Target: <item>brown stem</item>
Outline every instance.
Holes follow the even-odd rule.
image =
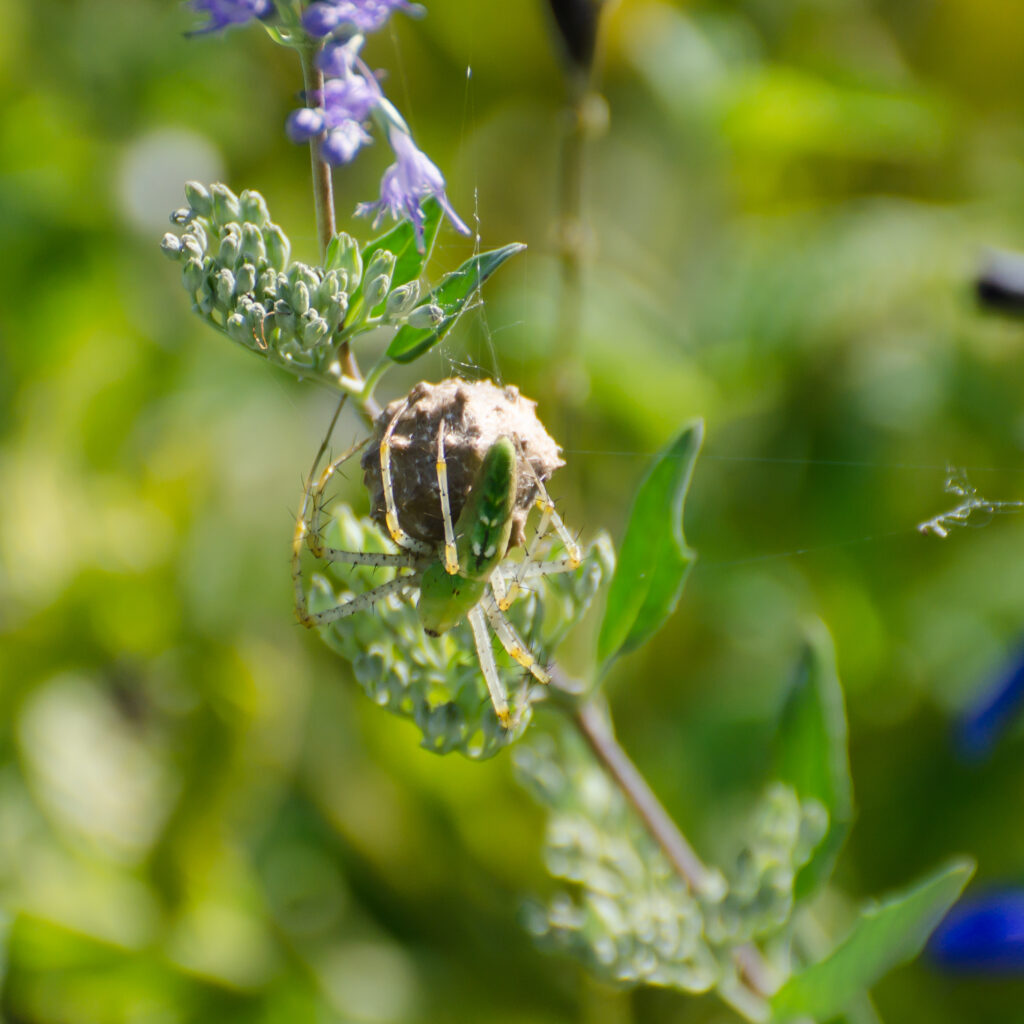
[[[609,719],[601,708],[592,700],[577,706],[571,715],[571,720],[601,764],[639,817],[674,869],[694,893],[701,893],[708,884],[710,873],[616,738]],[[743,984],[749,990],[751,999],[762,1008],[774,989],[770,970],[758,948],[752,942],[732,950],[732,956]],[[555,666],[552,671],[552,681],[558,687],[569,692],[578,692],[578,686]]]
[[[318,237],[321,253],[321,259],[325,259],[328,244],[336,232],[331,166],[322,158],[320,138],[314,136],[310,141],[310,150],[314,199]],[[315,57],[321,47],[312,45],[299,49],[301,61],[305,96],[308,105],[314,94],[320,94],[324,87],[324,75],[315,65]]]
[[[326,260],[327,247],[337,231],[336,225],[331,166],[322,158],[320,138],[315,137],[310,139],[310,152],[314,201],[321,260]],[[299,49],[307,105],[314,94],[318,94],[324,89],[324,74],[316,67],[315,58],[320,49],[320,45],[310,45]],[[338,348],[338,356],[346,376],[357,381],[363,381],[363,375],[347,341]],[[363,418],[371,425],[381,411],[379,404],[370,396],[357,403]]]
[[[692,891],[701,892],[707,885],[709,874],[707,869],[661,804],[645,779],[619,744],[604,713],[592,701],[578,707],[573,717],[573,722],[596,756],[643,822],[670,862]]]

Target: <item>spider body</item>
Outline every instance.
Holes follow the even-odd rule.
[[[506,555],[512,528],[512,514],[518,481],[516,448],[508,437],[501,437],[489,449],[454,529],[457,539],[453,565],[436,559],[422,574],[417,612],[427,634],[436,637],[450,629],[465,617],[484,598],[489,578]]]
[[[420,624],[428,635],[439,636],[465,620],[469,622],[481,671],[498,720],[506,729],[512,724],[504,687],[499,677],[489,630],[494,632],[507,654],[543,684],[550,678],[504,614],[529,580],[578,568],[582,553],[556,511],[526,446],[537,447],[536,435],[520,429],[506,433],[511,415],[491,393],[498,393],[506,404],[523,403],[536,427],[553,451],[556,466],[558,450],[514,388],[500,391],[488,382],[445,381],[438,385],[417,385],[406,398],[388,407],[378,423],[379,444],[363,457],[364,470],[372,452],[380,482],[380,517],[397,550],[393,552],[354,552],[324,546],[320,534],[324,490],[337,469],[363,445],[357,445],[327,466],[314,487],[311,477],[295,533],[293,568],[298,619],[307,626],[320,626],[368,609],[390,594],[414,594]],[[315,556],[323,561],[396,568],[396,578],[323,610],[310,612],[301,579],[300,557],[303,540]],[[457,477],[467,477],[465,461],[479,461],[470,485],[460,487],[458,516],[453,520],[448,451],[460,452]],[[401,505],[396,497],[395,436],[401,429],[406,462],[398,468],[419,480],[419,492],[404,491]],[[540,511],[536,529],[520,560],[507,560],[532,508]],[[557,535],[567,555],[561,559],[538,561],[537,552],[552,533]],[[477,417],[471,407],[478,396],[487,408]],[[427,450],[422,434],[436,430]],[[425,398],[432,400],[428,416],[421,413]],[[431,449],[430,471],[422,464]],[[497,436],[486,436],[486,423]]]

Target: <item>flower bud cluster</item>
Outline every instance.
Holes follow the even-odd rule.
[[[350,281],[345,271],[325,271],[290,259],[290,242],[282,229],[271,221],[262,195],[248,190],[237,196],[224,185],[216,184],[208,189],[192,181],[185,189],[189,207],[172,214],[172,222],[183,226],[181,237],[168,233],[161,243],[166,254],[182,263],[183,282],[199,315],[249,349],[271,350],[283,360],[314,369],[330,354],[333,332],[343,324],[348,308]]]
[[[527,926],[542,946],[577,956],[595,973],[613,983],[663,985],[696,994],[717,987],[722,993],[735,989],[737,979],[733,950],[752,940],[778,933],[792,915],[794,882],[799,868],[806,863],[827,830],[827,814],[818,801],[801,802],[792,788],[772,784],[756,812],[753,836],[729,879],[716,869],[707,869],[702,891],[694,892],[678,876],[622,796],[577,738],[565,733],[558,743],[546,736],[516,750],[516,768],[522,782],[550,811],[545,848],[548,872],[572,885],[546,905],[532,904],[527,909]]]
[[[728,890],[724,898],[707,913],[705,928],[710,940],[719,944],[737,945],[776,933],[788,920],[793,910],[795,881],[799,869],[805,865],[825,836],[828,828],[828,813],[822,804],[815,800],[802,801],[792,788],[779,782],[768,787],[755,811],[749,840],[740,853],[730,874]]]
[[[575,738],[564,734],[559,745],[546,736],[516,750],[516,769],[521,780],[551,811],[544,848],[548,872],[572,885],[572,890],[558,893],[548,905],[532,904],[526,909],[526,925],[543,948],[570,954],[583,961],[593,973],[612,983],[668,986],[692,993],[706,992],[719,982],[722,972],[714,951],[705,938],[703,907],[653,843],[604,772]]]
[[[414,722],[422,733],[422,747],[439,754],[457,751],[472,759],[486,759],[519,737],[530,721],[533,702],[544,696],[545,688],[532,685],[519,666],[496,651],[499,674],[508,695],[513,727],[507,730],[498,723],[484,683],[469,626],[464,622],[438,637],[426,636],[411,596],[392,596],[377,603],[373,614],[357,614],[320,627],[325,641],[350,664],[357,681],[372,702]],[[533,638],[535,654],[544,660],[567,630],[583,615],[610,569],[610,543],[603,537],[588,551],[579,570],[559,574],[549,602],[546,586],[539,586],[513,604],[506,614],[521,634]],[[328,567],[329,575],[314,576],[309,609],[315,613],[381,584],[393,575],[396,570],[334,564]],[[332,520],[324,532],[324,544],[352,551],[385,551],[394,549],[373,521],[358,518],[346,504],[332,508]]]
[[[416,306],[420,296],[418,281],[391,290],[396,256],[384,248],[374,253],[365,266],[357,243],[347,234],[336,235],[329,246],[326,269],[290,259],[291,245],[283,230],[271,220],[263,196],[252,190],[237,196],[222,183],[207,187],[191,181],[185,189],[188,206],[173,213],[170,220],[182,229],[181,234],[166,233],[161,244],[164,253],[182,263],[182,279],[198,314],[237,342],[297,372],[338,376],[337,347],[380,306],[384,307],[373,323],[404,324],[435,315],[434,306]]]

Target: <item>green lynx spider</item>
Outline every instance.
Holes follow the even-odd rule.
[[[517,438],[502,436],[489,447],[458,521],[452,521],[445,451],[445,423],[438,432],[435,468],[445,540],[436,546],[410,536],[401,526],[394,496],[391,465],[391,439],[398,422],[408,407],[408,400],[396,410],[378,446],[388,532],[398,551],[388,553],[347,551],[325,546],[321,538],[321,516],[325,491],[334,473],[368,442],[360,442],[329,463],[314,484],[315,468],[308,481],[293,540],[293,577],[297,618],[306,627],[320,626],[372,608],[379,601],[393,594],[418,594],[417,613],[427,635],[438,636],[466,618],[469,622],[480,667],[496,714],[503,727],[511,726],[506,694],[497,669],[488,629],[489,624],[508,655],[543,684],[551,680],[504,614],[529,580],[577,569],[583,560],[579,545],[570,534]],[[301,577],[301,550],[304,540],[312,554],[322,561],[408,570],[389,581],[327,609],[311,613]],[[518,474],[524,468],[533,478],[539,520],[521,561],[503,564],[508,551]],[[536,559],[540,544],[553,528],[565,549],[565,558],[543,561]]]

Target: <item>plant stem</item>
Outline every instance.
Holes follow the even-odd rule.
[[[692,891],[699,893],[707,887],[709,872],[662,805],[642,775],[619,744],[605,715],[595,703],[591,701],[579,706],[573,717],[573,722],[597,758],[639,816],[674,868]]]
[[[336,231],[332,173],[330,165],[322,158],[320,138],[314,137],[309,139],[315,212],[321,261],[326,261],[327,248]],[[324,74],[316,67],[315,58],[321,47],[319,43],[299,47],[305,95],[308,104],[311,95],[319,93],[324,89]],[[363,376],[348,342],[338,346],[337,355],[346,377],[362,383]],[[371,425],[381,411],[379,404],[368,394],[362,394],[357,399],[362,416]]]
[[[314,200],[321,259],[325,259],[328,244],[336,232],[331,166],[322,158],[320,138],[312,137],[309,144],[311,160]],[[307,104],[312,95],[322,92],[324,85],[324,75],[315,65],[315,57],[320,48],[319,44],[299,47],[305,96]]]
[[[594,754],[641,820],[677,873],[695,895],[703,892],[709,883],[710,873],[616,738],[609,718],[594,700],[581,704],[572,711],[571,720]],[[771,970],[765,962],[761,952],[752,942],[733,949],[732,958],[738,970],[742,996],[732,1005],[752,1020],[767,1020],[768,1011],[765,1000],[775,990]],[[561,689],[572,692],[578,688],[556,667],[552,671],[552,681]]]

